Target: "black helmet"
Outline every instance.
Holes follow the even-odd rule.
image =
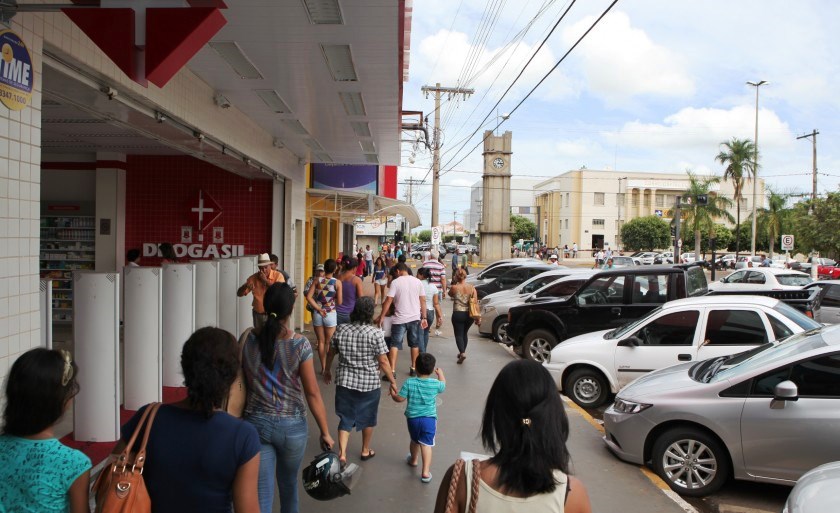
[[[361,468],[357,465],[351,463],[342,468],[338,456],[329,450],[316,456],[308,466],[304,468],[302,474],[304,489],[312,498],[322,501],[331,500],[351,493],[351,490],[361,475]]]

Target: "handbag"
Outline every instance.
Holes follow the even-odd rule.
[[[145,485],[143,474],[143,469],[146,462],[146,448],[153,422],[161,403],[152,403],[146,408],[131,437],[120,455],[112,466],[101,471],[92,488],[96,499],[96,513],[151,513],[151,500]],[[139,450],[135,453],[131,453],[138,436],[142,431],[143,437]]]
[[[476,323],[480,323],[481,315],[476,293],[474,288],[473,290],[468,303],[469,311],[469,315]]]
[[[458,485],[461,476],[465,467],[465,460],[458,458],[454,464],[448,491],[444,513],[456,513],[457,509],[456,498]],[[480,474],[479,465],[479,460],[475,459],[472,462],[471,488],[467,494],[467,513],[475,513],[477,506]]]
[[[230,388],[228,396],[224,399],[221,406],[224,411],[233,416],[239,418],[243,416],[247,401],[247,386],[242,363],[245,344],[252,332],[254,328],[247,328],[241,335],[238,341],[239,359],[240,364],[238,368],[236,377]]]

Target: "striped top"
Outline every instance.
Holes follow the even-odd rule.
[[[423,263],[423,267],[430,269],[430,279],[431,283],[435,285],[438,290],[442,290],[442,277],[445,278],[446,268],[443,264],[435,260],[428,260]]]
[[[285,416],[298,417],[306,415],[306,402],[300,375],[300,365],[313,357],[313,350],[307,338],[298,335],[286,340],[276,340],[274,348],[274,362],[270,368],[261,364],[259,342],[253,330],[246,340],[243,350],[242,362],[248,393],[245,416],[264,414],[274,416]]]
[[[440,393],[444,392],[446,385],[442,382],[435,378],[427,377],[410,377],[404,383],[398,395],[407,399],[407,404],[405,412],[405,416],[409,418],[428,417],[432,417],[437,418],[436,400],[436,396]]]
[[[324,310],[328,313],[336,309],[335,298],[337,293],[336,290],[336,285],[337,279],[333,277],[331,278],[318,278],[315,284],[316,289],[313,298],[321,305]]]

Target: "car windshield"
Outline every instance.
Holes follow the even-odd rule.
[[[630,322],[619,327],[605,334],[604,339],[622,339],[634,331],[649,318],[656,315],[661,311],[662,307],[658,307],[645,316],[635,321]]]
[[[707,381],[716,382],[729,379],[784,359],[790,356],[826,346],[827,344],[823,338],[823,334],[829,330],[835,330],[836,326],[824,327],[804,332],[760,346],[752,350],[732,357],[725,361],[725,366],[718,364],[720,369],[715,373],[711,373]]]
[[[773,309],[791,320],[804,330],[807,331],[821,327],[821,324],[810,318],[800,311],[785,303],[779,302]]]
[[[806,275],[792,274],[787,274],[783,275],[776,275],[776,278],[779,284],[787,286],[804,286],[812,282],[811,277]]]

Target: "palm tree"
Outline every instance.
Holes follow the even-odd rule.
[[[755,176],[755,146],[752,140],[732,138],[732,140],[720,144],[723,148],[714,159],[725,166],[723,179],[732,181],[734,189],[734,200],[736,204],[736,259],[740,249],[740,209],[743,192],[744,180]]]
[[[770,258],[773,258],[775,240],[781,235],[783,222],[786,216],[785,203],[785,198],[772,190],[769,189],[768,208],[762,208],[759,212],[758,222],[765,228],[769,241],[769,248]]]
[[[732,200],[716,194],[710,194],[711,186],[720,182],[721,177],[699,177],[691,171],[687,171],[690,183],[688,189],[683,194],[683,198],[692,198],[691,204],[681,209],[681,219],[685,226],[694,233],[695,260],[700,261],[701,235],[703,231],[711,232],[718,219],[722,218],[733,223],[733,219],[727,208],[732,205]],[[699,195],[706,195],[708,199],[708,205],[698,205],[694,199]],[[673,217],[673,211],[669,214]]]

